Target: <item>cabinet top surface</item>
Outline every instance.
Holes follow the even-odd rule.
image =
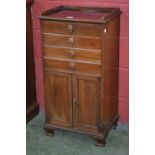
[[[69,21],[76,21],[87,22],[100,23],[104,23],[111,19],[113,17],[120,14],[120,9],[118,8],[102,8],[86,7],[64,6],[60,6],[46,11],[41,13],[40,19],[58,20]]]

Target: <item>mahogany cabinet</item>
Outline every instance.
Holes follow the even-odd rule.
[[[105,140],[111,127],[116,125],[119,117],[118,112],[118,84],[119,50],[120,12],[119,8],[100,8],[61,6],[59,7],[43,12],[40,17],[41,29],[44,66],[45,96],[45,113],[46,115],[45,130],[47,134],[53,136],[55,128],[59,128],[84,133],[93,136],[98,140],[96,145],[105,146]]]
[[[26,122],[28,122],[35,116],[39,113],[39,106],[36,101],[36,93],[35,76],[35,72],[34,59],[33,42],[32,25],[31,9],[33,2],[33,0],[27,0],[26,3]]]

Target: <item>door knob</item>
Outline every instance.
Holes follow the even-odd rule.
[[[74,107],[78,105],[78,103],[77,98],[74,98],[73,101],[73,105]]]

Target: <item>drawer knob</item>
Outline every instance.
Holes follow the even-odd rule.
[[[68,25],[68,31],[69,33],[73,33],[73,25]]]
[[[74,62],[70,62],[69,65],[69,69],[72,71],[76,70],[75,69],[75,63]]]
[[[73,39],[72,37],[68,39],[70,45],[73,45],[74,43],[74,37]]]
[[[68,51],[68,55],[70,58],[74,58],[75,54],[74,51],[70,51],[69,53]]]

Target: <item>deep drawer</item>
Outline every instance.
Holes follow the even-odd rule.
[[[92,49],[96,50],[101,49],[101,40],[100,38],[88,37],[72,36],[67,35],[63,35],[47,34],[43,34],[43,45],[46,46],[61,46],[68,47],[79,48],[88,49]]]
[[[89,24],[83,23],[67,22],[61,22],[51,21],[53,22],[49,21],[42,21],[41,24],[42,28],[42,32],[44,33],[48,33],[65,34],[70,34],[86,36],[95,36],[97,37],[101,35],[101,25],[97,24]]]
[[[101,62],[101,51],[99,50],[84,50],[76,49],[68,48],[52,47],[44,47],[44,55],[45,57],[58,58],[73,60],[82,61],[99,62]]]
[[[80,62],[68,61],[53,59],[47,59],[45,58],[44,62],[45,68],[48,68],[56,70],[60,70],[63,71],[61,70],[76,72],[88,73],[95,74],[99,74],[100,76],[101,72],[101,65],[99,64],[97,64],[84,63]]]

